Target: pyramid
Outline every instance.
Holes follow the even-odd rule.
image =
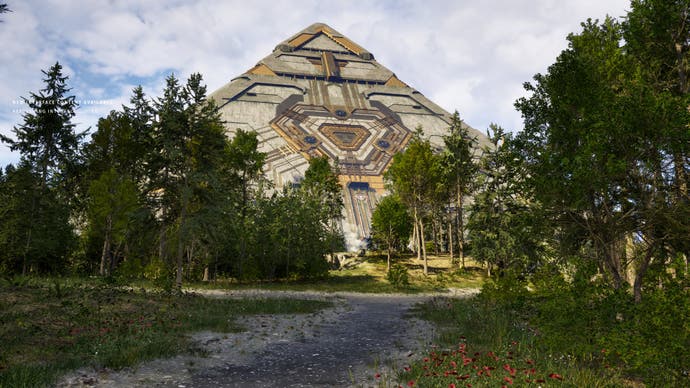
[[[450,114],[396,77],[394,73],[377,62],[372,54],[326,24],[316,23],[280,43],[271,53],[246,72],[211,94],[219,107],[230,137],[239,129],[258,132],[259,150],[267,154],[264,172],[276,189],[297,184],[303,179],[310,158],[324,156],[338,161],[344,202],[343,229],[349,249],[357,249],[363,239],[370,236],[371,213],[385,192],[383,176],[395,153],[404,150],[415,128],[421,126],[432,144],[439,149],[443,146],[442,136],[448,133]],[[470,134],[485,142],[483,134],[469,127]]]

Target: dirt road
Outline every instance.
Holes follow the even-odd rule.
[[[325,387],[377,386],[383,381],[392,381],[397,371],[430,345],[434,337],[432,325],[409,316],[409,310],[415,304],[435,295],[381,295],[345,293],[335,294],[292,292],[273,292],[243,291],[231,293],[212,292],[209,296],[222,297],[289,297],[334,300],[334,307],[309,315],[286,315],[252,316],[245,322],[240,321],[248,330],[241,333],[224,334],[205,332],[195,334],[194,338],[204,352],[204,356],[188,355],[145,363],[134,369],[115,372],[82,370],[66,377],[58,386],[141,387]],[[456,296],[470,295],[472,290],[455,292]]]

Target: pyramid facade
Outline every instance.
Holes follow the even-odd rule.
[[[230,138],[237,129],[257,132],[260,141],[259,150],[267,154],[264,172],[277,188],[297,184],[303,179],[310,158],[325,155],[338,162],[345,206],[343,222],[343,230],[350,249],[356,249],[362,239],[370,235],[371,214],[381,196],[385,193],[383,176],[395,153],[404,149],[416,127],[421,126],[432,144],[440,148],[450,123],[450,114],[396,77],[394,73],[377,62],[371,53],[325,24],[316,23],[277,45],[273,52],[246,72],[210,95],[219,106]],[[482,134],[470,127],[471,134],[484,139]]]

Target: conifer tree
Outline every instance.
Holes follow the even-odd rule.
[[[30,110],[23,114],[24,123],[13,129],[16,140],[0,134],[0,140],[9,145],[11,150],[20,152],[23,168],[28,169],[27,176],[36,176],[35,186],[18,201],[26,201],[20,208],[25,209],[24,217],[28,217],[29,224],[23,238],[22,264],[22,272],[25,273],[32,268],[49,271],[62,270],[61,264],[65,259],[73,240],[73,231],[69,223],[70,209],[69,204],[74,192],[73,178],[80,162],[79,143],[83,135],[75,132],[74,125],[71,121],[75,114],[75,97],[68,95],[70,90],[66,83],[68,77],[62,74],[62,66],[57,62],[47,71],[43,71],[45,87],[37,93],[31,93],[29,98],[22,98]]]

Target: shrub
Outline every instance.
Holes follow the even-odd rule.
[[[387,275],[387,280],[395,287],[401,288],[409,286],[409,277],[407,269],[404,265],[400,264],[393,264]]]

